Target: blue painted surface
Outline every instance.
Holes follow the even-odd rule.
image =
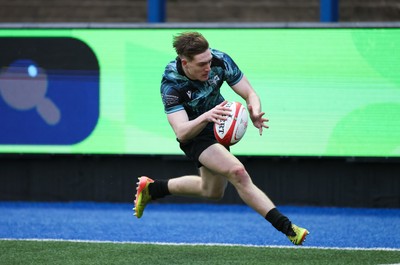
[[[57,239],[80,240],[182,243],[211,243],[234,244],[269,245],[291,246],[292,245],[284,235],[277,231],[260,216],[245,205],[185,204],[149,204],[141,220],[133,217],[132,204],[91,203],[38,203],[16,202],[0,202],[0,238],[7,238],[24,239],[28,238],[41,239]],[[278,208],[294,222],[311,230],[305,246],[326,247],[387,248],[400,248],[400,209],[361,209],[339,208],[305,207],[291,207],[286,206]]]

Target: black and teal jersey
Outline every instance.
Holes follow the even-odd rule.
[[[214,49],[210,49],[212,55],[211,70],[207,81],[197,81],[191,80],[185,75],[181,64],[181,60],[177,58],[166,66],[162,79],[161,86],[161,92],[162,100],[164,105],[165,113],[168,114],[185,109],[190,120],[192,120],[211,109],[220,103],[224,101],[224,99],[220,92],[220,88],[225,80],[228,85],[232,86],[238,83],[244,75],[229,55],[223,52]]]

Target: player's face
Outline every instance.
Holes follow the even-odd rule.
[[[182,63],[185,73],[189,78],[193,80],[206,81],[208,80],[209,73],[211,69],[211,63],[212,57],[211,53],[209,49],[206,50],[206,51],[200,54],[194,56],[193,60],[190,61],[185,59],[182,59]]]

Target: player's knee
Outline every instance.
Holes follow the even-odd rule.
[[[246,185],[245,184],[249,182],[250,178],[245,168],[242,164],[239,164],[234,166],[230,169],[229,176],[230,181],[235,185],[238,184]]]

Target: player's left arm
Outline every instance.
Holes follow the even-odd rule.
[[[234,91],[243,98],[246,102],[249,113],[254,126],[259,129],[260,136],[262,134],[263,128],[268,128],[267,121],[268,123],[268,119],[264,117],[265,113],[266,112],[262,112],[261,103],[260,99],[258,95],[251,85],[249,81],[244,74],[239,82],[232,86],[231,86]]]

